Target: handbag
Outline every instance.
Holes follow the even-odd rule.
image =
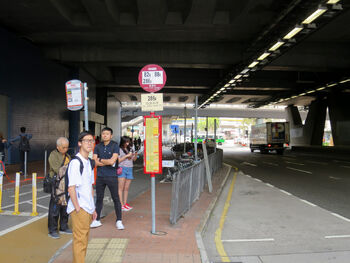
[[[46,193],[52,193],[52,189],[54,185],[55,179],[55,177],[50,177],[50,175],[49,174],[45,175],[45,176],[43,180],[43,191]]]
[[[122,167],[118,167],[117,170],[117,175],[121,175],[122,173]]]

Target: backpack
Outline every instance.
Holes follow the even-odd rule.
[[[83,171],[84,167],[82,160],[77,156],[74,156],[67,165],[62,166],[59,170],[56,179],[55,189],[54,192],[54,196],[57,204],[63,205],[67,205],[69,200],[69,196],[68,189],[69,184],[68,169],[71,162],[75,159],[77,159],[80,163],[80,175],[82,176]],[[92,169],[93,170],[95,166],[95,161],[89,158],[88,158],[90,165]]]
[[[24,151],[26,152],[30,151],[30,147],[29,140],[26,135],[22,136],[23,135],[20,135],[21,139],[20,137],[19,149],[20,151]]]

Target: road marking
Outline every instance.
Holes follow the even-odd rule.
[[[279,165],[274,163],[268,162],[263,161],[263,163],[268,164],[274,166],[279,166]]]
[[[292,195],[292,194],[286,191],[279,189],[281,192],[290,196]]]
[[[37,207],[40,207],[47,210],[50,209],[48,207],[38,204],[37,203]],[[27,201],[27,203],[32,204],[32,201]]]
[[[328,163],[326,162],[310,161],[304,161],[306,162],[315,164],[324,165],[328,165]]]
[[[342,179],[338,177],[329,176],[330,179],[338,180]]]
[[[260,242],[275,241],[274,238],[266,238],[262,239],[238,239],[226,240],[222,240],[222,242]]]
[[[20,193],[19,196],[27,195],[28,194],[32,194],[32,191],[30,191],[28,192]],[[41,192],[44,190],[40,188],[41,189],[37,189],[37,192]],[[8,197],[14,198],[15,196],[16,195],[12,195]]]
[[[268,183],[265,184],[270,187],[274,187],[274,186]]]
[[[328,239],[337,238],[350,238],[350,235],[333,235],[331,236],[325,236],[324,238]]]
[[[347,218],[335,213],[330,213],[333,215],[339,218],[348,222],[350,222],[350,219]]]
[[[246,174],[245,174],[247,177],[252,178],[250,175]]]
[[[256,166],[258,165],[247,162],[243,162],[240,164],[243,164],[251,166],[258,167]]]
[[[291,164],[298,165],[302,166],[306,164],[300,163],[298,163],[287,161],[284,162]]]
[[[254,178],[253,179],[259,182],[262,182],[260,179]]]
[[[50,197],[50,194],[43,196],[36,199],[39,200],[45,198]],[[29,201],[31,200],[27,200],[25,201],[19,202],[19,206],[20,204],[24,204],[28,202]],[[13,207],[14,205],[15,204],[10,204],[12,205],[8,205],[1,208],[4,208]]]
[[[9,228],[0,232],[0,236],[2,236],[8,233],[18,229],[34,222],[45,217],[47,217],[48,213],[46,213],[40,216],[37,216],[27,221],[17,225]]]
[[[310,202],[303,199],[300,199],[301,201],[311,206],[315,207],[318,206]]]
[[[221,237],[226,217],[232,196],[233,190],[237,175],[237,169],[232,180],[227,197],[225,203],[224,207],[219,223],[219,228],[216,230],[215,235],[215,241],[217,250],[223,262],[230,262],[230,260],[226,253],[222,243]]]
[[[136,169],[135,172],[142,171],[145,169],[141,168],[140,169]]]
[[[350,169],[350,166],[339,166],[345,168]]]
[[[341,160],[333,160],[333,162],[340,162],[350,164],[350,162]]]
[[[31,212],[19,212],[21,213],[15,216],[25,217],[29,217],[31,214]],[[5,210],[0,214],[1,215],[13,215],[13,211]]]
[[[311,174],[312,174],[312,172],[298,169],[290,167],[285,167],[288,169],[297,171],[306,173]]]

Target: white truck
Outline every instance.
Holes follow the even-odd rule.
[[[290,131],[288,122],[266,122],[268,123],[263,123],[255,125],[251,127],[250,138],[250,148],[252,153],[255,150],[260,150],[261,153],[267,153],[272,151],[276,151],[278,155],[279,154],[283,154],[285,148],[289,146],[290,140]]]

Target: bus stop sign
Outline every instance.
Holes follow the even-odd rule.
[[[138,78],[140,86],[146,91],[149,92],[156,92],[162,89],[164,86],[166,82],[166,74],[163,68],[158,65],[154,64],[150,64],[145,66],[140,70]]]

